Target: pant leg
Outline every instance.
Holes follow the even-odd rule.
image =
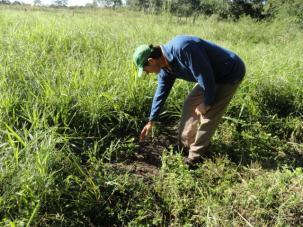
[[[195,113],[195,109],[203,100],[203,89],[197,84],[196,84],[184,102],[182,112],[179,129],[179,134],[178,136],[180,145],[186,149],[189,149],[191,144],[195,141],[195,140],[199,118]]]
[[[195,137],[194,141],[190,144],[189,153],[189,159],[195,159],[200,158],[203,153],[207,148],[214,133],[227,107],[238,87],[240,83],[240,81],[230,84],[218,84],[217,86],[216,97],[215,102],[209,111],[205,115],[200,117],[199,125],[196,126],[196,130]],[[191,128],[194,129],[194,127]]]

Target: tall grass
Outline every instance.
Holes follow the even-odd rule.
[[[189,226],[204,225],[302,225],[303,200],[302,149],[303,125],[302,120],[303,104],[303,59],[302,55],[303,33],[295,24],[290,24],[285,20],[257,23],[245,17],[238,22],[218,21],[214,18],[200,18],[194,23],[179,22],[170,16],[144,15],[138,12],[99,10],[21,11],[3,7],[0,16],[0,219],[1,225],[19,226],[44,225],[131,225]],[[138,81],[131,59],[134,48],[141,43],[165,43],[176,34],[189,34],[208,39],[235,51],[245,60],[248,74],[231,104],[213,140],[212,156],[195,171],[189,171],[182,163],[180,155],[164,150],[159,175],[145,178],[115,167],[112,163],[132,159],[138,146],[137,137],[148,116],[152,97],[156,86],[155,76]],[[175,125],[180,113],[182,102],[193,85],[178,80],[172,91],[161,117],[163,127]]]

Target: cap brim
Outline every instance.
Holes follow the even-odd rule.
[[[138,70],[138,77],[141,77],[145,75],[146,74],[144,70],[143,71],[143,67],[139,67]]]

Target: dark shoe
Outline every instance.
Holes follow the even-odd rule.
[[[198,168],[198,164],[203,162],[204,161],[200,158],[196,159],[191,159],[187,157],[185,157],[184,160],[184,164],[187,165],[190,170],[194,170]]]

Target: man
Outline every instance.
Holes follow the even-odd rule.
[[[185,163],[192,167],[201,160],[202,153],[206,150],[224,112],[245,74],[245,66],[242,60],[234,53],[211,42],[192,36],[180,36],[175,37],[165,45],[155,46],[142,45],[137,48],[134,54],[133,59],[134,63],[138,69],[138,76],[142,76],[143,72],[158,74],[158,85],[153,100],[149,120],[143,129],[140,136],[141,142],[148,135],[158,117],[161,108],[166,100],[173,85],[176,79],[182,79],[191,82],[197,83],[184,102],[179,131],[179,142],[182,147],[188,150],[189,154],[185,159]]]

